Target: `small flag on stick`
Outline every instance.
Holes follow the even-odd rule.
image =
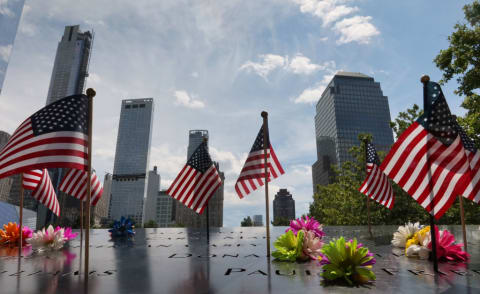
[[[60,191],[64,192],[74,197],[83,201],[87,201],[87,188],[85,184],[87,179],[88,173],[82,170],[70,169],[65,176],[62,181],[60,185]],[[103,192],[103,185],[99,180],[95,172],[92,171],[91,180],[91,205],[95,206],[101,197]]]
[[[66,168],[87,169],[87,154],[88,140],[87,136],[88,100],[86,95],[72,95],[64,98],[46,106],[24,121],[14,132],[5,146],[0,152],[0,179],[16,173],[27,172],[34,169],[51,168]]]
[[[445,98],[438,83],[425,82],[424,114],[405,130],[394,144],[380,167],[385,173],[389,177],[400,186],[434,217],[438,220],[452,204],[457,196],[465,191],[471,180],[469,161]]]
[[[23,173],[23,178],[22,185],[24,189],[32,190],[32,196],[54,213],[58,216],[60,215],[60,206],[47,170],[46,168],[41,170],[33,170]]]
[[[263,126],[262,126],[256,138],[235,185],[235,189],[239,197],[242,198],[254,191],[259,187],[264,185],[265,171],[264,148],[264,135]],[[275,178],[285,173],[275,153],[271,144],[267,145],[267,167],[268,173],[267,178],[270,182],[271,176]]]
[[[203,141],[194,152],[167,191],[167,194],[179,201],[197,213],[202,214],[210,198],[221,185],[222,183],[220,176],[208,152],[207,142]]]
[[[392,209],[394,202],[394,196],[392,187],[387,177],[379,167],[380,165],[380,161],[374,146],[372,143],[368,142],[366,145],[366,170],[367,174],[365,180],[359,189],[359,191],[372,199],[390,209]]]

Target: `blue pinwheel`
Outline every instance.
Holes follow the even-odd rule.
[[[112,238],[119,237],[130,237],[135,235],[135,233],[133,223],[128,217],[128,219],[122,216],[120,220],[118,221],[119,220],[114,221],[113,228],[108,231],[111,233]]]

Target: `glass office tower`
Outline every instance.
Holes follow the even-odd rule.
[[[143,98],[139,99],[130,99],[122,101],[120,118],[112,180],[110,207],[109,219],[118,219],[122,216],[129,217],[138,225],[143,224],[144,212],[144,204],[146,199],[148,182],[147,177],[151,139],[153,116],[153,98]]]
[[[317,184],[325,185],[330,182],[331,172],[330,165],[339,164],[353,159],[348,150],[355,145],[359,145],[358,134],[363,133],[373,134],[373,142],[378,150],[387,151],[393,143],[393,132],[389,125],[391,119],[389,109],[388,98],[384,96],[379,83],[371,77],[360,73],[338,72],[333,78],[325,89],[316,106],[315,125],[317,148],[317,160],[312,167],[313,188],[315,193]]]
[[[24,5],[25,0],[19,0],[15,1],[0,1],[0,70],[0,93],[1,95],[2,88],[11,54],[16,36]]]

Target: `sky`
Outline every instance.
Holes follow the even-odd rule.
[[[26,0],[14,45],[0,43],[0,52],[9,45],[10,61],[0,98],[1,129],[10,133],[26,118],[45,105],[56,49],[66,25],[80,25],[81,30],[94,30],[95,36],[87,86],[96,89],[93,125],[93,165],[99,175],[112,172],[122,99],[153,97],[155,106],[150,159],[150,169],[157,165],[161,178],[161,190],[167,188],[186,162],[188,131],[192,129],[208,129],[211,158],[220,163],[220,168],[225,174],[224,226],[238,226],[244,217],[265,213],[264,189],[260,189],[240,200],[233,187],[262,122],[261,111],[268,111],[271,142],[286,173],[270,183],[270,202],[280,188],[288,188],[295,200],[297,218],[307,212],[312,201],[311,165],[316,161],[314,121],[315,105],[325,87],[337,71],[362,72],[380,82],[384,95],[388,97],[392,119],[415,103],[422,105],[422,87],[419,78],[428,73],[434,82],[442,77],[432,61],[440,50],[446,48],[454,25],[463,19],[462,7],[470,1],[431,1],[317,0],[210,0],[117,1],[95,0],[70,1],[60,0]],[[443,89],[453,113],[460,115],[465,112],[460,107],[462,98],[452,94],[457,85],[454,81],[448,83]],[[0,18],[5,16],[5,5],[14,0],[0,0]]]

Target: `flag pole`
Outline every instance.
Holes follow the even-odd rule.
[[[84,224],[83,226],[84,218],[84,211],[83,202],[81,199],[80,204],[80,237],[81,241],[83,240],[83,236]]]
[[[269,210],[269,206],[268,183],[268,177],[269,173],[268,168],[267,151],[270,147],[268,132],[268,114],[266,111],[262,111],[261,115],[263,119],[263,124],[264,146],[264,161],[265,177],[264,176],[265,183],[265,190],[266,212],[266,228],[267,256],[269,259],[270,255],[270,230],[269,223],[270,225]]]
[[[457,197],[459,197],[460,205],[460,211],[461,221],[463,236],[463,240],[464,244],[463,246],[465,251],[468,252],[467,244],[466,227],[465,222],[464,203],[463,196],[461,195]]]
[[[371,230],[371,226],[370,207],[370,198],[367,194],[366,196],[367,200],[366,199],[367,209],[368,228],[369,233],[371,238],[373,238],[373,235]],[[368,154],[367,145],[369,141],[368,138],[364,138],[365,157],[365,167],[367,162]],[[367,171],[367,166],[366,169]]]
[[[21,257],[22,250],[23,236],[23,216],[24,196],[23,177],[23,173],[21,174],[20,189],[20,200],[19,219],[19,235],[20,239],[19,248],[19,260]]]
[[[207,240],[207,244],[209,244],[210,227],[209,222],[209,204],[207,201],[206,212],[206,226]],[[206,143],[204,144],[208,144],[208,138],[204,137],[203,140]]]
[[[87,192],[86,215],[86,221],[85,228],[86,226],[85,239],[85,282],[86,286],[88,285],[89,261],[89,242],[90,220],[90,214],[91,192],[91,183],[92,161],[91,162],[92,154],[92,140],[93,102],[93,98],[96,94],[93,88],[89,88],[86,92],[88,99],[88,160],[87,177],[86,184]],[[86,287],[86,291],[88,288]]]
[[[434,267],[434,270],[437,274],[438,270],[437,249],[435,229],[435,224],[434,217],[430,212],[430,228],[432,244],[432,251]],[[427,85],[430,80],[429,75],[423,75],[421,78],[421,83],[423,83],[424,113],[428,115],[427,108],[431,108],[428,102],[427,91]],[[428,170],[428,175],[430,179],[432,178],[430,166],[429,161],[429,155],[427,150],[426,157],[427,164]],[[433,189],[431,181],[428,182],[431,188],[431,193],[433,193]],[[432,197],[432,194],[429,196]]]
[[[463,235],[463,240],[464,246],[463,246],[465,251],[468,252],[467,243],[466,227],[465,222],[464,202],[463,196],[461,195],[457,197],[459,197],[460,207],[460,213],[461,223]],[[457,118],[455,115],[454,115],[452,115],[452,116],[456,122]]]

